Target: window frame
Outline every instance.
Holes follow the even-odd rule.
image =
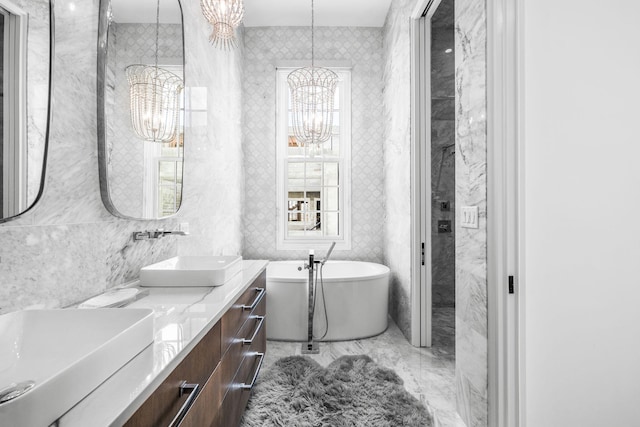
[[[336,159],[338,164],[339,176],[338,186],[339,198],[339,219],[338,236],[294,237],[287,234],[288,229],[287,225],[289,214],[287,207],[289,201],[287,185],[288,179],[288,146],[287,142],[289,133],[288,114],[289,91],[287,77],[290,72],[305,65],[301,63],[297,66],[276,67],[276,161],[277,165],[276,194],[276,215],[277,229],[276,250],[304,250],[336,241],[336,250],[351,250],[351,244],[351,109],[351,67],[328,67],[338,75],[340,95],[339,100],[340,128],[339,134],[340,142],[339,155]]]
[[[184,146],[179,144],[184,135],[184,131],[186,127],[186,108],[185,106],[187,95],[184,96],[180,97],[179,116],[179,127],[183,132],[183,136],[176,134],[176,140],[178,144],[176,155],[163,155],[163,150],[166,143],[159,143],[152,141],[143,141],[144,145],[144,154],[143,201],[143,211],[146,217],[161,218],[167,218],[177,214],[182,204],[184,189]],[[160,207],[162,191],[163,186],[164,188],[171,187],[174,191],[174,212],[166,215],[162,214]],[[175,172],[174,179],[170,185],[166,184],[162,185],[160,174],[161,163],[167,163],[169,162],[174,163]],[[184,80],[184,71],[181,66],[170,63],[158,64],[159,67],[167,70],[177,75]],[[182,174],[178,175],[177,169],[180,162]],[[180,196],[180,203],[178,203],[178,193]],[[183,87],[183,92],[187,89]]]

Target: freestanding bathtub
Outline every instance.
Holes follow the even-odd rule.
[[[346,261],[328,261],[323,268],[324,295],[326,303],[326,317],[323,302],[323,295],[319,274],[316,290],[316,301],[314,317],[314,340],[330,341],[349,340],[374,336],[384,332],[387,326],[389,283],[389,268],[383,265],[368,262]],[[305,261],[275,261],[268,264],[266,285],[268,297],[266,322],[267,322],[267,339],[290,341],[308,341],[308,270],[303,269]]]

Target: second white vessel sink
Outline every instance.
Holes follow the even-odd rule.
[[[10,313],[0,316],[0,426],[48,426],[61,416],[150,344],[153,340],[153,309],[96,309],[92,310],[61,309],[57,310],[27,310]]]
[[[176,287],[221,286],[242,270],[242,256],[179,256],[142,268],[140,274],[140,285],[148,287]]]

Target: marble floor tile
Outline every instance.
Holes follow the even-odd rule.
[[[453,308],[434,308],[434,345],[430,348],[415,348],[406,339],[395,323],[390,318],[388,329],[382,334],[372,338],[349,341],[320,343],[320,354],[308,355],[325,367],[334,360],[344,355],[368,354],[377,364],[394,370],[403,379],[405,388],[426,405],[433,417],[437,427],[465,427],[456,412],[455,397],[455,350],[453,333],[455,322],[455,313]],[[266,369],[277,360],[282,357],[301,354],[301,342],[268,341],[264,369]]]

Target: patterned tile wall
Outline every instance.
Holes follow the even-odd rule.
[[[208,94],[205,117],[198,125],[187,128],[187,160],[194,170],[185,175],[185,205],[177,217],[160,221],[133,221],[114,218],[103,207],[99,191],[96,131],[96,61],[98,1],[56,0],[56,28],[54,104],[52,130],[44,195],[34,209],[14,221],[0,225],[0,314],[28,307],[60,307],[76,302],[137,277],[142,266],[182,253],[240,253],[242,241],[241,228],[242,173],[240,87],[242,51],[221,52],[208,44],[208,25],[202,16],[197,2],[183,2],[188,80],[189,90]],[[162,228],[171,229],[184,219],[192,223],[192,235],[182,239],[169,237],[155,241],[133,242],[131,236],[132,231]],[[201,177],[209,177],[208,181],[199,182]]]
[[[244,149],[245,175],[244,256],[248,258],[285,259],[300,259],[306,256],[306,251],[276,251],[276,176],[275,113],[276,79],[275,66],[278,61],[311,59],[310,27],[256,27],[245,29],[245,62],[243,87],[244,105]],[[352,250],[334,252],[335,259],[347,259],[383,262],[384,190],[384,168],[382,138],[384,124],[382,113],[382,36],[380,28],[344,27],[316,27],[315,32],[315,58],[319,60],[349,60],[352,64],[352,187]]]
[[[114,205],[120,213],[133,217],[142,217],[143,209],[144,141],[134,136],[129,113],[129,87],[125,72],[126,67],[133,64],[152,64],[155,52],[155,24],[114,24],[109,38],[110,48],[107,66],[114,71],[107,75],[114,80],[107,82],[108,87],[113,88],[113,98],[107,99],[107,107],[110,112],[107,130],[109,149],[109,166],[111,198]],[[161,54],[158,63],[175,63],[182,60],[183,48],[181,29],[178,24],[162,24],[159,28],[158,50]]]

